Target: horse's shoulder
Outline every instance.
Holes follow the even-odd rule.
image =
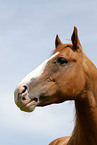
[[[69,141],[70,137],[63,137],[56,139],[49,144],[50,145],[67,145],[68,141]]]

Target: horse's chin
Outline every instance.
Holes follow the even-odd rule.
[[[29,112],[30,112],[34,111],[36,106],[37,106],[37,102],[33,100],[34,101],[32,101],[28,103],[19,109],[22,111]]]

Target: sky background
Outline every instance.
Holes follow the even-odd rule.
[[[36,145],[47,145],[53,140],[59,137],[71,135],[74,125],[75,115],[74,102],[67,102],[60,104],[56,105],[52,105],[44,107],[40,107],[36,108],[34,112],[30,113],[26,113],[19,110],[19,108],[15,105],[14,100],[14,91],[16,87],[23,78],[30,72],[34,69],[46,59],[50,56],[55,47],[55,38],[58,33],[60,38],[63,43],[72,43],[65,39],[71,39],[73,28],[75,26],[78,28],[79,36],[83,49],[86,54],[93,62],[97,67],[97,0],[41,0],[0,0],[0,145],[29,145],[27,144]]]

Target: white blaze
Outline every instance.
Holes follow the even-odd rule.
[[[51,56],[51,57],[47,59],[33,71],[26,76],[20,83],[19,85],[24,82],[25,83],[26,82],[27,83],[28,82],[33,78],[39,77],[44,71],[45,68],[49,60],[50,60],[55,57],[55,56],[59,54],[59,52],[56,52],[56,53]]]

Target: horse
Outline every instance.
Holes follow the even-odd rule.
[[[83,51],[79,38],[77,29],[74,25],[74,29],[71,36],[71,44],[63,44],[60,39],[58,35],[56,36],[55,43],[55,50],[54,50],[52,55],[33,71],[26,76],[20,83],[14,92],[15,100],[16,105],[23,111],[30,112],[34,111],[35,107],[40,106],[45,106],[47,105],[61,103],[68,100],[74,100],[76,113],[76,120],[74,129],[71,137],[69,136],[59,138],[51,142],[49,145],[97,145],[97,69],[95,66],[85,54]]]

